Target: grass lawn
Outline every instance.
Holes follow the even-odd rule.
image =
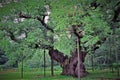
[[[36,69],[26,70],[24,73],[24,78],[22,79],[20,77],[20,71],[13,69],[10,69],[6,70],[1,70],[0,73],[0,80],[77,80],[78,79],[70,76],[66,76],[60,75],[61,71],[59,70],[60,71],[55,71],[55,75],[53,76],[50,75],[50,71],[48,70],[47,69],[46,74],[45,78],[44,75],[42,74],[44,74],[42,69]],[[82,80],[103,80],[100,78],[104,77],[103,78],[113,78],[113,80],[115,80],[115,78],[119,78],[120,80],[120,75],[119,77],[115,74],[117,73],[111,73],[111,72],[107,70],[99,71],[101,70],[96,71],[98,70],[94,71],[95,72],[91,71],[87,71],[89,72],[89,75],[81,79]],[[107,80],[109,79],[105,79]]]

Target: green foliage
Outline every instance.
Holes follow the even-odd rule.
[[[37,68],[45,66],[44,65],[44,55],[43,57],[44,51],[42,49],[38,49],[34,51],[34,54],[31,58],[27,59],[27,61],[25,63],[26,66],[30,68]],[[48,54],[48,51],[45,52],[46,60],[46,65],[47,67],[50,66],[50,58]]]
[[[84,17],[83,21],[82,21],[85,25],[83,29],[84,31],[84,37],[82,38],[82,42],[87,42],[86,45],[88,42],[88,46],[90,42],[92,47],[97,41],[98,41],[107,37],[108,35],[109,37],[110,29],[110,28],[107,22],[105,22],[103,15],[99,10],[90,10],[89,13],[91,16],[88,16]]]
[[[69,34],[60,34],[62,35],[58,36],[58,40],[56,42],[55,40],[54,47],[62,52],[66,55],[70,55],[71,52],[75,50],[74,49],[76,48],[75,42],[72,41],[74,41],[74,37],[73,37],[69,39],[67,35]]]
[[[15,19],[19,19],[18,16],[19,12],[22,12],[27,15],[32,15],[32,17],[36,16],[40,15],[39,16],[43,15],[44,12],[45,14],[45,9],[43,9],[45,4],[44,5],[44,0],[43,0],[39,2],[40,1],[34,1],[34,0],[32,1],[25,0],[15,3],[16,2],[11,2],[8,4],[4,4],[3,7],[0,8],[1,13],[0,16],[1,23],[0,26],[0,49],[4,50],[9,60],[5,65],[11,65],[15,63],[16,61],[20,62],[22,59],[27,60],[27,59],[32,57],[34,52],[32,51],[35,51],[27,46],[32,45],[33,45],[33,48],[35,44],[38,40],[42,41],[42,42],[47,44],[47,42],[44,37],[42,33],[42,30],[39,28],[43,28],[38,21],[34,20],[35,19],[30,19],[22,21],[23,22],[19,21],[15,23],[14,21]],[[11,40],[9,37],[10,34],[8,33],[9,31],[13,32],[14,37],[18,37],[22,34],[26,32],[28,37],[24,39],[19,40],[18,43]],[[43,55],[40,53],[39,53],[39,54]]]
[[[10,48],[9,44],[10,44],[8,39],[5,37],[4,38],[4,34],[0,29],[0,49],[4,49],[3,50],[8,48],[9,46]]]
[[[80,4],[80,1],[74,1],[74,2],[70,0],[60,1],[62,0],[58,1],[55,1],[51,2],[50,7],[51,5],[52,12],[51,17],[53,21],[53,22],[55,25],[55,31],[58,30],[62,31],[67,29],[71,27],[68,25],[79,24],[80,23],[80,19],[79,16],[84,12],[81,10],[82,9],[77,6],[78,5]],[[78,9],[76,8],[78,7]]]
[[[55,24],[56,24],[55,31],[57,30],[62,31],[62,34],[65,34],[65,31],[63,30],[69,30],[69,28],[72,27],[68,25],[78,25],[82,23],[83,25],[84,36],[81,41],[82,41],[84,45],[84,42],[86,42],[85,45],[87,47],[91,47],[98,41],[107,37],[111,31],[110,32],[110,27],[108,23],[105,20],[103,12],[98,8],[94,10],[95,9],[88,8],[87,10],[87,8],[91,2],[93,2],[92,0],[86,1],[88,0],[84,1],[78,1],[72,2],[67,0],[65,1],[53,1],[55,2],[51,3],[52,11],[51,17]],[[90,15],[87,15],[83,17],[82,16],[86,14],[86,13]],[[87,7],[84,6],[87,5]]]
[[[3,49],[6,53],[10,60],[8,63],[13,64],[16,60],[21,61],[22,57],[25,56],[24,60],[27,62],[27,59],[33,59],[28,61],[28,63],[34,63],[35,61],[35,64],[31,64],[32,66],[40,63],[38,55],[43,55],[43,52],[35,49],[32,49],[36,46],[34,45],[38,43],[41,45],[45,45],[54,46],[54,48],[68,55],[76,48],[75,39],[76,38],[73,34],[71,28],[74,25],[80,25],[79,30],[80,28],[83,32],[83,37],[81,40],[81,46],[89,47],[88,51],[90,51],[94,44],[101,40],[111,38],[113,39],[116,34],[117,38],[117,42],[115,44],[112,42],[110,42],[118,47],[119,47],[120,42],[120,38],[119,34],[120,30],[119,29],[115,29],[115,33],[114,35],[111,36],[110,33],[114,34],[113,33],[111,27],[112,26],[119,26],[120,24],[119,22],[115,23],[112,22],[115,13],[113,12],[120,6],[116,4],[120,1],[118,0],[97,0],[96,1],[96,4],[100,4],[97,8],[93,7],[90,7],[90,4],[95,1],[95,0],[74,0],[76,1],[70,0],[63,0],[65,1],[59,0],[29,0],[20,0],[19,2],[15,2],[11,1],[9,4],[5,3],[2,8],[1,6],[0,9],[0,49]],[[46,25],[49,25],[54,31],[54,33],[52,33],[46,29],[44,28],[46,27],[42,26],[40,22],[35,19],[36,16],[43,18],[42,15],[44,15],[46,11],[45,6],[45,5],[49,5],[51,10],[50,18],[50,22]],[[18,37],[22,34],[25,33],[27,34],[25,38],[21,39],[18,40],[18,42],[12,41],[9,36],[10,36],[9,31],[13,32],[14,37]],[[25,15],[33,17],[30,19],[24,19],[24,21],[19,21],[15,23],[14,20],[16,19],[20,19],[18,15],[21,11]],[[107,41],[103,44],[98,52],[103,53],[106,49],[108,52],[108,50],[105,45],[106,43],[109,47],[109,45],[107,44],[109,40],[105,40]],[[54,45],[51,39],[52,38],[54,38]],[[115,49],[114,45],[111,47]],[[71,35],[71,37],[67,36]]]

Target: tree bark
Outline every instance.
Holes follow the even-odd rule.
[[[64,53],[57,51],[59,50],[49,50],[49,54],[51,58],[59,63],[60,63],[60,64],[62,68],[62,73],[60,74],[65,75],[70,75],[76,77],[78,77],[78,57],[77,50],[74,51],[71,57],[67,58],[69,57],[63,54]],[[80,52],[80,77],[83,77],[87,75],[88,74],[83,63],[84,63],[84,58],[85,60],[86,53],[85,53],[81,51]]]
[[[53,68],[54,64],[54,58],[53,60],[52,54],[54,51],[53,46],[49,51],[49,55],[52,55],[50,56],[51,58],[51,75],[54,76],[54,66]]]

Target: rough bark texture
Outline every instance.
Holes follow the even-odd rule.
[[[69,56],[63,56],[65,55],[57,50],[50,50],[49,53],[50,57],[54,60],[60,63],[60,64],[62,68],[62,73],[60,74],[65,75],[70,75],[76,77],[78,77],[78,58],[77,51],[73,52],[72,56],[69,58],[67,57]],[[86,53],[80,52],[80,76],[83,77],[87,75],[88,74],[83,63],[84,63],[84,58],[85,60]]]

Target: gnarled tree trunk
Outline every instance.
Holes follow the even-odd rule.
[[[69,59],[68,56],[63,56],[65,55],[57,50],[49,50],[49,54],[52,59],[60,63],[60,64],[62,68],[62,73],[60,74],[65,75],[70,75],[76,77],[78,77],[78,59],[77,50],[74,52],[73,53],[71,57]],[[80,52],[80,77],[83,77],[87,75],[88,74],[83,63],[84,63],[84,58],[85,60],[86,53]]]

